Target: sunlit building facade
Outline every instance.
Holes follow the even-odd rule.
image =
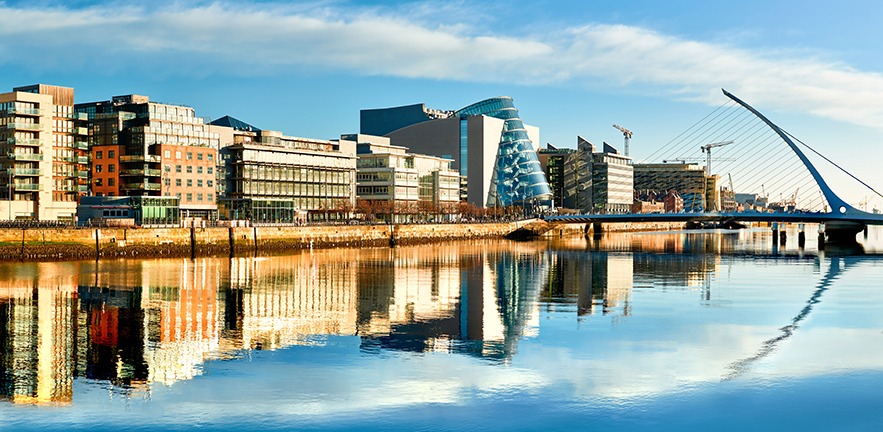
[[[309,220],[344,219],[351,212],[355,202],[355,190],[356,152],[355,143],[343,140],[326,140],[287,136],[277,131],[262,130],[228,116],[213,122],[213,128],[224,138],[220,148],[221,163],[218,168],[223,174],[220,199],[222,218],[232,220],[249,220],[256,223],[290,223]],[[226,128],[226,134],[217,128]]]
[[[455,213],[459,197],[460,176],[451,167],[452,159],[409,153],[407,148],[391,145],[389,138],[359,134],[341,136],[341,141],[349,141],[357,143],[357,153],[359,157],[357,164],[356,191],[359,207],[381,209],[398,221],[407,221],[419,214],[450,214]]]
[[[178,198],[184,220],[217,220],[217,207],[215,189],[215,173],[219,139],[218,134],[211,131],[203,119],[195,116],[194,109],[186,106],[165,104],[152,101],[146,96],[136,95],[115,96],[109,101],[76,104],[76,111],[88,116],[91,141],[93,192],[100,196],[169,196]]]
[[[456,111],[447,111],[430,109],[421,104],[382,109],[361,110],[361,133],[390,137],[391,144],[409,148],[413,152],[454,159],[453,168],[466,178],[468,202],[478,206],[547,205],[551,203],[552,193],[537,156],[540,129],[524,125],[510,97],[498,97],[476,103]]]
[[[79,197],[89,194],[89,164],[86,122],[85,117],[74,112],[74,88],[39,84],[14,88],[12,92],[0,94],[0,179],[0,219],[29,219],[74,221],[76,206]]]

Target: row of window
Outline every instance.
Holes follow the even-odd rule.
[[[196,160],[203,160],[214,161],[214,152],[195,152]],[[186,160],[193,160],[194,156],[194,152],[186,152]],[[171,159],[171,150],[165,150],[163,156],[167,159]],[[182,151],[175,151],[175,159],[182,159],[183,154]]]
[[[214,167],[212,166],[205,167],[206,174],[214,174]],[[182,173],[182,165],[175,165],[175,173]],[[196,174],[203,174],[203,166],[196,166]],[[186,173],[191,174],[193,173],[193,166],[187,165],[186,168]],[[164,165],[164,170],[167,174],[171,172],[171,165]]]
[[[201,179],[197,179],[196,183],[197,187],[201,187],[205,184],[206,187],[214,187],[214,180],[206,180],[205,182]],[[171,187],[171,178],[164,178],[164,186]],[[175,186],[180,187],[185,183],[179,178],[175,180]],[[193,187],[193,179],[186,179],[186,187]]]

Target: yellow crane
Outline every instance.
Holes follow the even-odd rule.
[[[628,157],[629,155],[629,141],[633,134],[633,132],[617,124],[613,124],[613,127],[617,129],[623,133],[624,139],[624,155]]]

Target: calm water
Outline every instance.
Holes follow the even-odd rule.
[[[872,230],[861,246],[817,251],[811,234],[807,250],[798,250],[795,231],[785,246],[774,249],[767,231],[612,234],[599,240],[577,238],[523,243],[501,241],[377,249],[312,251],[288,256],[257,258],[0,264],[0,430],[229,430],[233,429],[398,430],[883,430],[883,230]]]

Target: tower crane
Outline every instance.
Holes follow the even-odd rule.
[[[617,124],[613,124],[613,127],[617,129],[623,133],[624,141],[624,154],[627,158],[629,155],[629,141],[633,134],[633,132]]]
[[[703,145],[700,147],[703,153],[707,153],[706,175],[710,176],[712,173],[711,169],[712,157],[712,149],[715,148],[733,144],[735,141],[722,141]]]

